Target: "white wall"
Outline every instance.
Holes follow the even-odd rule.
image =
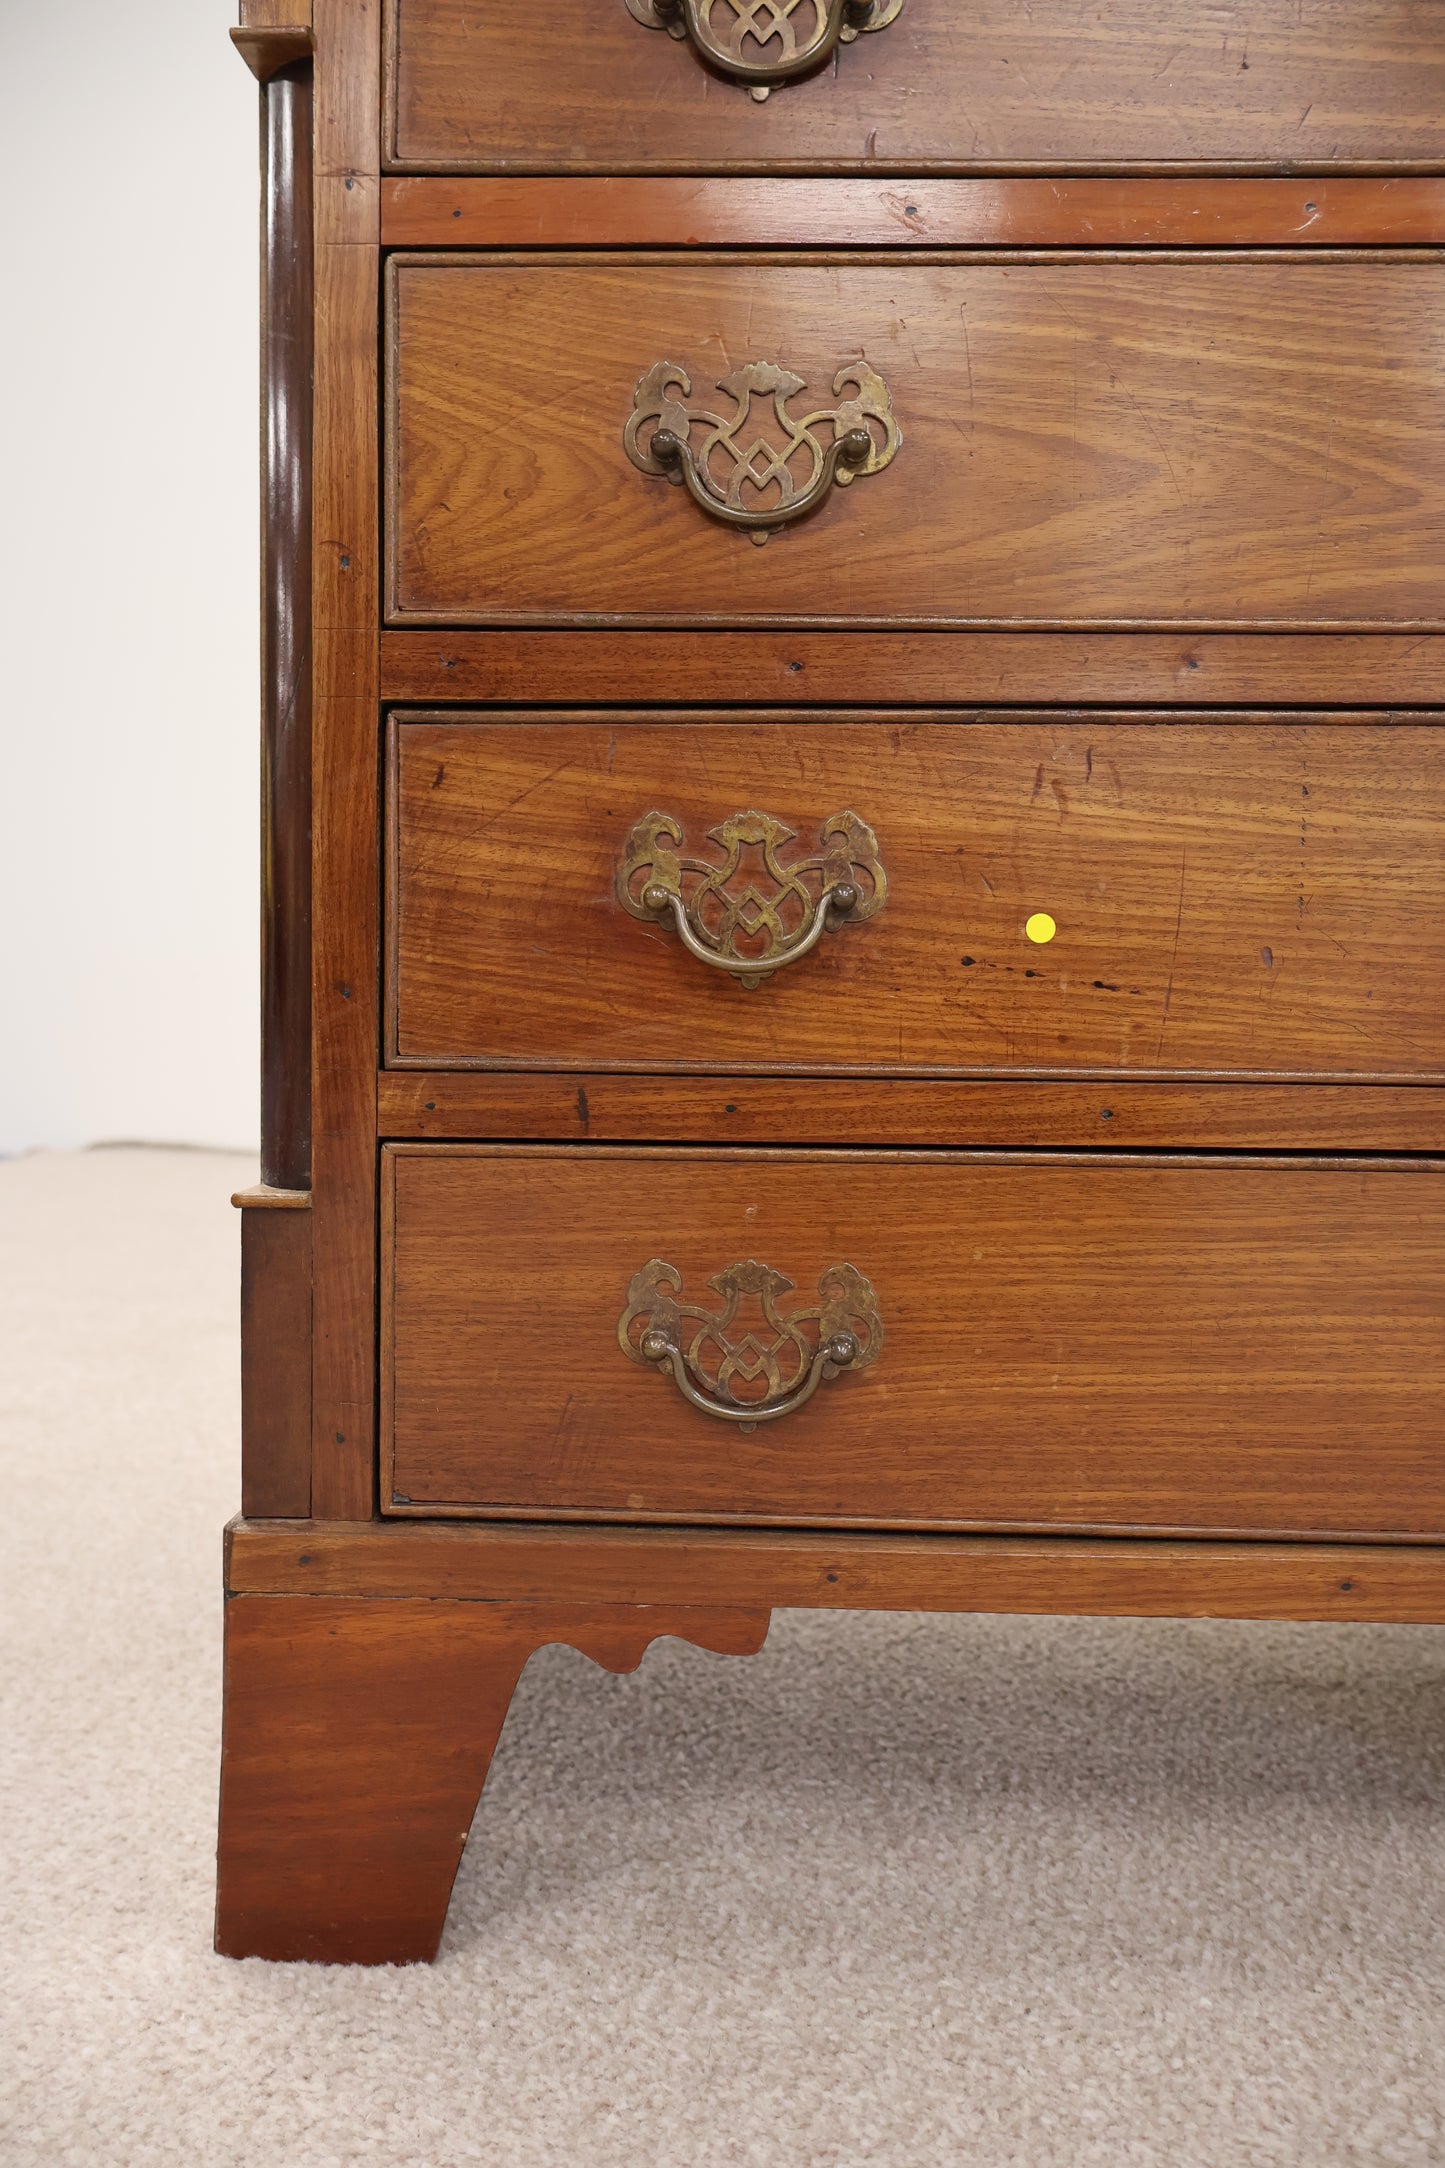
[[[3,335],[0,339],[0,808],[0,1152],[122,1138],[249,1146],[257,1137],[257,99],[255,83],[228,42],[231,0],[0,0],[0,70],[5,81]]]

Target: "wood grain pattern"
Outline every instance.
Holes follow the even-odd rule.
[[[385,1139],[446,1141],[474,1139],[769,1144],[783,1138],[800,1145],[970,1146],[1341,1152],[1445,1152],[1445,1092],[1422,1087],[1048,1082],[1043,1083],[848,1078],[678,1077],[608,1073],[552,1074],[387,1071],[378,1078],[378,1134]]]
[[[706,702],[756,706],[1056,703],[1305,706],[1340,703],[1434,705],[1445,699],[1445,636],[1425,634],[1147,634],[978,632],[472,631],[388,631],[382,635],[382,696],[396,702]]]
[[[430,1600],[374,1603],[259,1596],[228,1602],[216,1944],[221,1955],[330,1963],[387,1964],[429,1962],[436,1955],[456,1870],[517,1680],[535,1648],[564,1641],[613,1672],[633,1671],[654,1638],[673,1634],[716,1653],[749,1654],[761,1647],[769,1624],[765,1612],[676,1607],[467,1604]]]
[[[309,27],[303,25],[250,27],[244,25],[230,30],[232,44],[258,81],[265,85],[283,69],[306,60],[314,50],[314,35]]]
[[[1445,181],[1436,176],[1314,179],[1028,178],[870,180],[769,177],[727,179],[608,177],[580,189],[566,178],[395,177],[381,183],[382,240],[391,247],[529,248],[542,246],[667,247],[1034,247],[1413,246],[1445,243]]]
[[[380,165],[380,0],[311,0],[318,47],[317,174],[336,179],[369,178],[375,184]],[[377,192],[374,184],[369,196],[374,206]]]
[[[375,195],[347,185],[377,168],[378,48],[374,0],[316,0],[317,314],[313,572],[315,643],[312,1008],[315,1382],[312,1510],[319,1516],[360,1519],[372,1510],[375,1478],[375,1095],[378,962],[376,851],[378,485],[375,434],[378,389]]]
[[[469,1601],[683,1602],[793,1608],[1445,1623],[1445,1546],[1185,1542],[688,1528],[651,1529],[396,1521],[351,1527],[338,1523],[232,1523],[227,1536],[227,1586],[233,1593],[398,1598],[425,1595]]]
[[[312,1434],[311,1324],[312,1271],[310,1211],[276,1204],[280,1193],[271,1190],[259,1203],[253,1193],[242,1208],[241,1341],[242,1511],[251,1518],[310,1514]]]
[[[1050,170],[1172,165],[1312,170],[1402,162],[1440,165],[1445,68],[1431,13],[1402,0],[1317,0],[1304,12],[1287,0],[1225,0],[1205,14],[1178,1],[1119,0],[1104,12],[1079,0],[1037,0],[1026,12],[999,0],[911,0],[897,23],[841,52],[822,75],[754,105],[743,92],[711,75],[687,48],[635,24],[620,2],[539,12],[526,1],[393,0],[388,160],[401,167],[529,172]]]
[[[1445,1529],[1445,1477],[1438,1449],[1445,1376],[1445,1166],[1437,1161],[1343,1161],[647,1150],[391,1145],[383,1150],[383,1500],[388,1510],[656,1520],[943,1526],[1084,1533],[1439,1536]],[[749,1438],[685,1405],[671,1382],[623,1357],[615,1338],[631,1275],[656,1256],[679,1269],[687,1300],[707,1302],[709,1276],[750,1255],[788,1274],[810,1299],[821,1271],[847,1260],[873,1282],[888,1338],[879,1361],[861,1376],[837,1378],[804,1408]]]
[[[238,10],[243,28],[252,29],[311,27],[313,18],[312,0],[239,0]]]
[[[855,259],[841,269],[816,260],[392,257],[388,615],[393,622],[769,625],[843,624],[1333,628],[1440,623],[1438,565],[1445,546],[1445,336],[1435,258],[1321,255],[1018,259]],[[758,548],[628,462],[620,438],[640,375],[664,356],[691,370],[699,404],[717,403],[713,382],[743,358],[785,359],[823,404],[839,364],[861,352],[888,383],[905,441],[893,463]]]
[[[1445,1077],[1445,735],[1438,722],[1337,725],[1325,717],[1135,722],[1097,714],[733,718],[703,713],[392,719],[387,967],[388,1061],[421,1066],[861,1071]],[[731,814],[756,805],[796,831],[782,861],[817,852],[825,819],[852,808],[876,833],[889,896],[879,916],[826,935],[812,954],[752,992],[690,957],[672,929],[632,918],[614,893],[630,830],[654,808],[678,820],[688,855],[723,862],[708,833]],[[747,853],[732,889],[775,893],[760,853]],[[1032,913],[1051,913],[1059,932],[1042,948],[1024,934]]]

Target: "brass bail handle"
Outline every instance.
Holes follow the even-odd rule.
[[[840,45],[888,26],[900,13],[906,0],[626,0],[631,15],[646,27],[665,31],[679,41],[687,41],[704,61],[747,90],[755,101],[764,102],[775,89],[819,69]],[[806,35],[800,39],[795,19],[801,14]],[[760,57],[745,56],[750,42]]]
[[[747,508],[720,501],[714,488],[703,479],[688,441],[670,430],[658,428],[651,438],[652,457],[671,474],[675,469],[695,503],[722,523],[761,535],[805,516],[823,501],[837,480],[849,480],[868,460],[873,449],[870,431],[860,425],[847,431],[830,445],[810,485],[790,500],[765,507]]]
[[[633,826],[618,870],[615,893],[627,913],[644,922],[670,921],[688,953],[703,964],[731,975],[750,992],[779,970],[810,955],[824,934],[875,916],[886,902],[887,882],[875,833],[856,813],[845,809],[822,823],[819,852],[799,859],[784,855],[797,833],[770,814],[754,810],[738,812],[707,833],[723,862],[686,854],[683,825],[671,814],[654,809]]]
[[[833,379],[834,404],[800,417],[790,412],[790,402],[806,390],[806,380],[777,361],[748,361],[715,383],[733,406],[727,413],[693,400],[691,376],[682,366],[666,360],[654,363],[638,382],[622,438],[628,459],[644,474],[680,485],[707,516],[761,544],[772,531],[813,514],[833,490],[884,470],[903,443],[887,384],[861,359],[840,366]]]
[[[756,1259],[739,1260],[712,1277],[707,1284],[721,1299],[714,1309],[681,1301],[682,1275],[666,1261],[655,1257],[633,1277],[618,1328],[619,1344],[629,1359],[669,1377],[689,1404],[708,1416],[734,1423],[743,1435],[803,1408],[822,1384],[845,1372],[859,1372],[875,1362],[883,1347],[883,1326],[872,1284],[850,1263],[829,1266],[818,1279],[818,1304],[805,1308],[782,1307],[797,1283]]]

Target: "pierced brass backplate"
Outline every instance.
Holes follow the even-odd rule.
[[[625,0],[630,13],[641,24],[690,43],[701,59],[749,91],[755,101],[766,101],[772,90],[818,69],[840,45],[889,26],[901,12],[906,0]]]
[[[694,501],[713,518],[764,542],[771,530],[807,516],[834,488],[877,473],[891,463],[903,440],[883,378],[861,360],[843,365],[833,379],[835,397],[852,386],[851,395],[799,419],[788,412],[788,401],[806,388],[806,381],[778,363],[759,361],[740,365],[716,384],[733,401],[733,411],[723,416],[702,405],[691,405],[691,378],[680,365],[659,360],[639,380],[623,439],[628,458],[641,472],[685,487]],[[770,397],[772,413],[753,419],[753,401]],[[826,444],[816,432],[826,426],[833,432]]]
[[[856,814],[845,809],[822,823],[819,854],[783,864],[777,854],[797,833],[766,812],[738,811],[707,834],[725,854],[722,865],[682,854],[683,829],[674,816],[654,809],[632,828],[617,876],[616,890],[620,903],[637,920],[671,921],[688,951],[701,962],[733,975],[750,991],[772,973],[810,953],[826,931],[876,916],[887,898],[887,882],[874,833]]]
[[[704,1413],[734,1423],[743,1434],[803,1407],[824,1380],[869,1367],[882,1351],[884,1332],[871,1283],[849,1263],[829,1266],[818,1279],[818,1305],[781,1314],[779,1303],[797,1284],[781,1273],[751,1258],[727,1266],[706,1283],[723,1301],[713,1310],[679,1301],[683,1277],[672,1265],[655,1257],[632,1278],[618,1330],[619,1343],[629,1359],[670,1375],[686,1399]]]

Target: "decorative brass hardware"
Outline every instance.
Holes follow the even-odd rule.
[[[705,1414],[736,1423],[743,1434],[803,1407],[824,1380],[871,1366],[881,1351],[885,1334],[871,1283],[849,1263],[829,1266],[818,1279],[819,1305],[781,1315],[777,1303],[797,1285],[783,1274],[751,1258],[728,1266],[706,1283],[724,1300],[716,1311],[678,1301],[683,1276],[671,1265],[655,1257],[632,1278],[618,1330],[619,1343],[629,1359],[671,1375],[686,1399]],[[740,1306],[755,1297],[765,1329],[735,1332]],[[751,1399],[735,1388],[760,1383],[764,1390]]]
[[[851,362],[839,369],[832,384],[835,396],[854,386],[853,395],[798,420],[787,412],[787,401],[805,388],[805,380],[775,362],[750,362],[716,382],[735,404],[727,416],[683,403],[691,397],[691,379],[680,365],[659,360],[639,380],[623,439],[628,458],[641,472],[685,486],[694,501],[712,517],[764,543],[771,530],[808,515],[838,485],[879,472],[892,461],[902,441],[887,385],[864,361]],[[769,395],[782,443],[775,446],[761,430],[744,440],[754,398]],[[744,505],[742,493],[745,486],[759,497],[776,488],[776,500]],[[829,423],[834,435],[826,447],[814,431]],[[801,479],[792,466],[801,456],[809,464]],[[695,427],[706,432],[696,449],[690,439]],[[641,431],[653,423],[644,443]]]
[[[860,34],[882,30],[898,17],[906,0],[626,0],[630,14],[645,27],[667,31],[676,40],[689,42],[702,59],[749,91],[754,101],[765,102],[772,90],[818,69],[840,45],[853,42]],[[750,41],[761,57],[744,57]],[[806,35],[800,37],[797,16]]]
[[[617,876],[617,898],[634,918],[650,922],[672,920],[687,950],[701,962],[734,975],[751,992],[775,971],[808,955],[825,932],[875,916],[886,902],[887,882],[874,833],[856,814],[845,809],[822,823],[820,854],[783,866],[776,853],[797,834],[771,815],[754,810],[737,812],[707,834],[726,854],[723,865],[680,854],[683,828],[672,815],[654,809],[633,826]],[[746,850],[760,851],[767,888],[748,877],[740,892],[733,889]]]

